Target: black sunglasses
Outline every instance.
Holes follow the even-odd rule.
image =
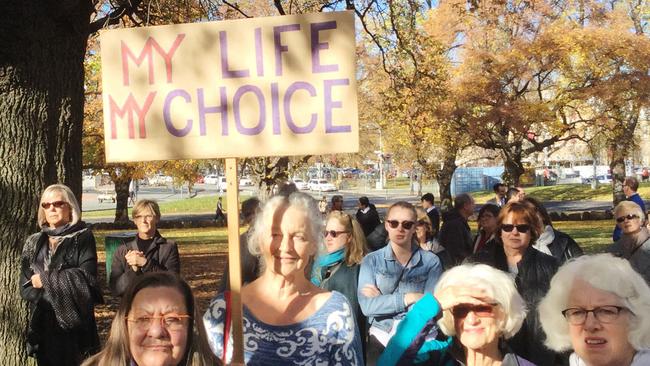
[[[41,203],[41,207],[44,209],[48,209],[51,207],[49,206],[54,206],[56,208],[60,208],[67,204],[67,202],[63,201],[57,201],[53,202],[43,202]]]
[[[617,223],[621,223],[625,221],[626,220],[631,220],[639,218],[639,216],[637,215],[631,214],[627,214],[629,215],[623,216],[616,218],[616,221]]]
[[[463,304],[455,306],[451,309],[452,314],[456,320],[466,318],[469,312],[473,312],[476,316],[481,317],[494,317],[494,308],[497,304],[474,305],[468,304]]]
[[[526,233],[531,229],[530,225],[526,224],[513,225],[511,224],[503,224],[501,227],[502,230],[506,232],[511,232],[516,228],[519,233]]]
[[[390,227],[394,229],[398,228],[401,225],[406,230],[410,230],[415,224],[415,222],[411,221],[404,221],[400,222],[396,220],[386,220]]]
[[[333,236],[332,237],[332,238],[336,238],[337,236],[341,234],[348,233],[347,231],[339,231],[331,230],[327,231],[326,229],[323,234],[325,238],[329,235]]]

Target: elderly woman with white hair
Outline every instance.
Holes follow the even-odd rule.
[[[242,288],[244,348],[244,356],[246,365],[359,365],[363,363],[360,336],[356,326],[352,308],[342,293],[334,291],[330,292],[314,285],[306,275],[323,240],[323,221],[314,198],[303,193],[296,192],[286,196],[277,196],[269,200],[257,217],[249,235],[248,243],[251,254],[261,256],[262,275]],[[219,293],[212,301],[203,318],[210,345],[215,354],[230,364],[233,348],[231,330],[224,327],[230,323],[228,299]]]
[[[94,305],[103,301],[97,280],[97,263],[96,244],[93,234],[80,219],[81,213],[78,202],[71,190],[65,185],[55,184],[46,188],[40,199],[38,211],[38,223],[41,230],[28,237],[24,245],[21,257],[20,283],[21,287],[20,293],[23,299],[27,300],[32,314],[27,335],[27,353],[36,358],[38,365],[79,365],[83,359],[98,351],[100,346],[94,314]]]
[[[430,293],[414,305],[405,318],[399,325],[397,331],[379,360],[378,365],[386,366],[395,365],[463,365],[471,366],[480,365],[529,366],[533,364],[512,352],[505,341],[518,332],[526,316],[525,302],[515,288],[514,280],[507,274],[490,266],[482,264],[464,264],[452,268],[443,274],[435,289],[435,299]]]
[[[570,360],[570,366],[633,366],[650,365],[650,289],[642,277],[633,269],[628,261],[606,254],[580,257],[563,265],[552,279],[550,290],[538,306],[542,326],[547,336],[545,345],[557,351],[573,351]]]
[[[622,201],[614,208],[614,215],[617,225],[622,230],[622,235],[620,239],[606,249],[615,255],[629,260],[633,268],[643,276],[646,282],[650,284],[650,233],[646,227],[644,227],[645,215],[643,211],[639,205],[632,201]]]

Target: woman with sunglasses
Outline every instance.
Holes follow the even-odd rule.
[[[429,215],[423,209],[417,208],[418,219],[416,225],[415,238],[420,246],[421,249],[434,253],[439,259],[444,270],[448,269],[452,266],[453,260],[447,250],[441,245],[436,237],[435,237],[432,224]]]
[[[621,229],[622,233],[621,238],[609,247],[607,251],[628,260],[634,269],[638,272],[645,278],[646,282],[650,283],[650,233],[646,227],[644,227],[645,216],[643,211],[639,205],[632,201],[622,201],[614,208],[614,215],[617,225]]]
[[[485,248],[471,256],[470,261],[487,264],[505,272],[515,279],[516,286],[526,303],[529,309],[535,309],[538,303],[548,290],[551,278],[558,268],[557,260],[551,256],[536,250],[533,246],[540,234],[541,223],[534,206],[526,202],[511,202],[502,208],[497,219],[497,244]],[[523,328],[508,342],[516,353],[538,365],[555,365],[563,362],[562,357],[543,346],[543,335],[536,312],[532,311],[527,315]]]
[[[386,214],[385,227],[388,232],[389,242],[386,246],[367,255],[362,262],[359,276],[358,295],[362,311],[369,319],[370,328],[367,349],[366,365],[374,365],[388,342],[395,332],[397,325],[405,315],[409,307],[423,297],[425,293],[432,292],[442,272],[442,267],[438,258],[435,254],[421,249],[414,239],[416,216],[415,206],[407,202],[399,201],[390,206]]]
[[[343,294],[353,308],[357,327],[361,335],[365,335],[367,330],[366,324],[367,320],[361,311],[357,294],[357,287],[360,264],[367,251],[366,241],[363,230],[359,222],[349,214],[341,211],[332,211],[327,217],[324,234],[325,254],[319,256],[312,272],[311,282],[323,289],[330,291],[337,291]],[[362,347],[365,351],[365,337],[362,337]]]
[[[614,257],[610,253],[588,256],[583,256],[568,262],[560,268],[552,280],[550,290],[539,305],[541,323],[546,334],[546,345],[559,352],[574,351],[569,360],[571,366],[640,366],[650,365],[650,289],[645,281],[632,267],[628,261]]]
[[[168,272],[153,272],[137,277],[128,288],[123,297],[112,323],[108,339],[102,351],[85,361],[83,366],[135,365],[140,366],[208,366],[221,365],[220,361],[212,353],[206,339],[205,331],[189,285],[175,274]]]
[[[56,184],[46,188],[41,196],[38,212],[38,223],[41,230],[27,238],[21,255],[20,292],[23,299],[27,300],[32,313],[27,336],[27,351],[29,355],[35,357],[39,366],[48,365],[79,365],[84,358],[98,351],[100,346],[94,314],[94,304],[103,302],[97,278],[97,259],[95,239],[92,233],[81,220],[81,213],[78,203],[73,193],[67,186]]]
[[[513,366],[529,366],[534,365],[513,352],[504,341],[518,332],[526,315],[525,303],[515,288],[513,279],[505,273],[494,268],[483,264],[463,264],[445,272],[436,286],[435,297],[428,294],[415,304],[398,327],[396,335],[391,339],[378,364],[385,366],[413,364],[439,366],[464,365],[469,366],[490,365]]]

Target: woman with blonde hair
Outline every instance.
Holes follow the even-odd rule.
[[[644,226],[645,218],[645,214],[639,205],[632,201],[622,201],[614,208],[614,215],[617,225],[621,230],[622,235],[616,242],[608,247],[607,251],[617,256],[627,259],[635,270],[641,274],[648,284],[650,281],[650,231]]]
[[[220,360],[215,357],[208,345],[204,328],[189,285],[174,273],[168,272],[151,272],[137,277],[127,289],[112,323],[109,335],[103,350],[84,362],[82,366],[110,366],[117,365],[160,366],[206,366],[221,365]]]
[[[362,312],[358,301],[357,288],[360,264],[367,251],[366,241],[363,230],[359,222],[351,215],[341,211],[331,211],[327,217],[325,230],[323,235],[325,252],[318,257],[312,272],[311,282],[323,289],[330,291],[338,291],[346,297],[353,309],[356,322],[361,335],[366,333],[366,319]],[[362,347],[365,351],[365,343],[362,336]]]

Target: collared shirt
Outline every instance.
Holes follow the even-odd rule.
[[[426,209],[426,213],[428,213],[437,208],[434,206],[436,205],[432,205],[432,206]]]
[[[370,208],[368,205],[367,207],[364,207],[366,208],[359,210],[364,214],[365,214],[369,212]]]
[[[394,320],[403,318],[407,311],[404,301],[405,294],[411,292],[422,293],[433,292],[443,270],[440,262],[437,256],[430,252],[418,249],[413,254],[406,268],[396,259],[392,249],[392,242],[386,246],[367,255],[362,261],[359,274],[358,297],[362,311],[368,318],[370,325],[387,332],[391,330]],[[362,290],[367,284],[377,287],[382,294],[375,297],[367,297],[362,294]],[[400,281],[396,283],[403,269],[405,269]],[[414,246],[414,250],[418,247]]]

